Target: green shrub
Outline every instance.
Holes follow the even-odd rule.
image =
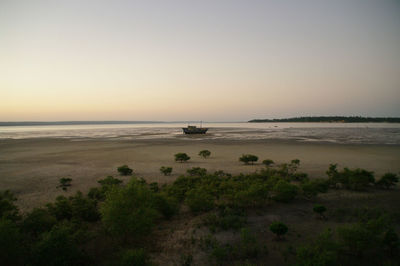
[[[283,202],[287,202],[285,203],[292,201],[296,196],[298,192],[298,187],[287,182],[283,180],[280,180],[273,188],[274,195],[273,198],[276,201]]]
[[[17,226],[13,221],[6,219],[2,218],[0,221],[0,265],[24,265],[23,260],[23,252],[24,248],[22,245],[22,241],[23,237],[20,232]]]
[[[185,202],[189,207],[191,211],[196,213],[199,212],[204,211],[208,211],[214,208],[214,197],[205,191],[200,189],[195,189],[188,191],[186,194],[186,198]]]
[[[396,174],[392,173],[387,173],[383,175],[380,180],[376,182],[376,186],[381,187],[385,187],[383,188],[390,189],[388,188],[393,187],[399,182],[399,178]]]
[[[160,172],[163,174],[165,175],[163,176],[167,176],[171,175],[173,169],[172,167],[168,167],[163,166],[160,168]]]
[[[23,221],[22,226],[25,232],[31,233],[35,236],[37,236],[44,232],[50,231],[53,226],[57,223],[57,219],[49,213],[49,211],[45,209],[36,208],[27,214]]]
[[[318,195],[318,193],[324,193],[328,191],[329,185],[326,180],[322,179],[312,179],[301,184],[301,188],[304,196],[309,199],[314,197]]]
[[[293,175],[297,170],[300,164],[300,160],[298,159],[293,159],[295,160],[291,160],[291,161],[288,165],[288,170],[290,175]]]
[[[272,232],[276,235],[278,239],[282,239],[280,238],[287,233],[288,229],[288,228],[284,223],[277,221],[272,223],[271,222],[270,228],[269,226],[271,232]]]
[[[107,177],[103,179],[98,181],[99,184],[104,187],[105,186],[109,186],[118,185],[122,183],[123,181],[120,179],[115,178],[112,176],[107,176]],[[123,169],[125,170],[122,170],[123,172],[126,171],[124,167]],[[127,173],[130,174],[133,172],[131,171]]]
[[[9,219],[15,221],[19,219],[20,218],[19,213],[17,206],[13,203],[17,200],[13,193],[8,190],[4,191],[0,191],[0,218]]]
[[[190,158],[186,153],[178,153],[174,155],[175,157],[175,161],[178,161],[182,163],[183,162],[185,162],[191,159]]]
[[[178,212],[179,208],[179,206],[176,200],[163,194],[157,193],[156,195],[155,193],[153,200],[153,204],[154,208],[160,212],[166,219],[169,219]]]
[[[274,161],[270,159],[265,159],[267,160],[263,160],[262,164],[264,164],[267,168],[273,165],[274,163]]]
[[[203,150],[201,151],[200,151],[198,155],[204,158],[206,158],[210,156],[211,154],[212,153],[208,150]]]
[[[72,218],[72,207],[70,201],[64,196],[59,196],[55,199],[57,200],[53,203],[50,203],[46,205],[48,210],[51,215],[55,217],[60,221],[66,219],[68,220]]]
[[[63,178],[59,179],[59,181],[60,185],[56,187],[63,189],[61,190],[66,191],[69,186],[71,186],[72,179],[70,178]]]
[[[254,164],[258,159],[258,157],[254,155],[248,154],[244,154],[239,158],[239,162],[240,161],[247,165],[250,164]]]
[[[245,228],[244,227],[241,231],[241,238],[239,243],[233,247],[233,256],[234,258],[242,260],[253,259],[257,258],[260,254],[262,250],[256,238],[253,234],[250,233],[249,229]]]
[[[363,169],[358,169],[352,170],[345,168],[343,174],[347,176],[349,181],[348,187],[351,189],[356,190],[362,190],[368,187],[369,185],[374,183],[375,181],[374,177],[373,172],[368,171]]]
[[[324,213],[327,210],[325,206],[318,204],[317,204],[313,207],[313,211],[318,214],[319,214],[321,218],[325,218]]]
[[[89,198],[83,196],[83,195],[79,190],[74,196],[69,198],[71,207],[72,217],[80,221],[93,222],[98,221],[100,218],[100,214],[97,208],[97,204],[96,201]]]
[[[207,174],[207,170],[204,168],[197,167],[193,167],[193,168],[187,170],[187,173],[191,176],[203,176]]]
[[[125,240],[128,235],[135,237],[140,237],[147,234],[152,228],[157,217],[159,217],[159,213],[154,206],[154,193],[148,189],[147,185],[133,178],[126,187],[119,187],[115,186],[111,188],[106,195],[106,199],[100,209],[102,217],[102,222],[108,232],[116,236],[122,236]]]
[[[133,171],[133,170],[126,165],[123,165],[119,167],[118,166],[117,170],[120,174],[121,175],[125,176],[132,175]]]
[[[102,201],[105,200],[105,194],[103,190],[100,188],[94,187],[90,189],[87,195],[90,199]]]
[[[123,266],[132,266],[130,265],[138,266],[142,266],[151,265],[149,261],[149,257],[148,256],[143,248],[139,248],[141,249],[131,249],[123,251],[120,258],[118,265]]]

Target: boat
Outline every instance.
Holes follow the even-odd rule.
[[[182,129],[185,134],[205,134],[208,130],[208,128],[204,128],[201,126],[199,127],[187,125],[189,126],[185,128],[182,128]]]

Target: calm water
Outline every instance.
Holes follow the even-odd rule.
[[[210,131],[205,135],[183,135],[181,128],[188,125],[184,123],[153,123],[147,124],[85,125],[62,125],[40,126],[0,126],[0,139],[52,138],[67,138],[78,140],[91,138],[114,139],[174,139],[191,140],[214,139],[231,139],[235,140],[244,139],[267,139],[294,140],[308,142],[356,143],[371,144],[400,144],[400,124],[386,123],[268,123],[203,123],[203,127],[208,127]]]

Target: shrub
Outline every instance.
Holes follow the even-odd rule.
[[[79,190],[75,195],[75,196],[69,198],[71,209],[72,217],[78,220],[83,221],[90,222],[94,222],[100,219],[100,214],[97,208],[97,202],[89,198],[84,197],[82,193]]]
[[[240,161],[247,165],[250,164],[254,164],[258,159],[258,157],[254,155],[248,154],[244,154],[239,158],[239,162]]]
[[[136,179],[132,179],[126,187],[112,187],[106,195],[106,199],[100,209],[102,217],[102,222],[106,229],[112,234],[116,236],[122,236],[125,240],[128,235],[135,237],[140,237],[147,234],[153,226],[156,218],[159,217],[159,213],[154,206],[154,194],[148,189],[147,185],[142,183]]]
[[[0,219],[2,218],[9,219],[14,221],[19,219],[19,212],[17,206],[13,203],[17,200],[13,193],[8,190],[4,191],[0,191]]]
[[[271,232],[273,232],[277,237],[277,239],[281,239],[281,237],[287,233],[288,229],[288,228],[284,223],[277,221],[272,223],[271,222],[270,228],[269,226]]]
[[[176,200],[163,194],[154,194],[153,204],[154,208],[160,212],[166,219],[169,219],[178,212],[179,206]]]
[[[178,161],[182,163],[183,162],[185,162],[191,159],[190,158],[186,153],[178,153],[174,155],[175,157],[175,161]]]
[[[373,172],[368,171],[363,169],[358,169],[352,170],[345,168],[343,174],[347,176],[349,181],[348,187],[351,189],[356,190],[362,190],[369,186],[372,182],[372,185],[375,181],[374,177]]]
[[[376,185],[379,187],[383,187],[387,189],[396,185],[399,181],[399,179],[397,175],[393,173],[387,173],[383,175],[380,180],[376,182]]]
[[[320,215],[321,218],[325,218],[324,213],[325,211],[326,213],[326,207],[322,205],[318,204],[314,206],[313,209],[314,212]]]
[[[112,176],[107,176],[107,177],[103,179],[98,181],[99,184],[103,186],[107,186],[118,185],[122,183],[123,181],[120,179],[115,178]],[[127,174],[130,174],[133,172],[131,170],[130,173]],[[123,171],[125,171],[124,169]]]
[[[160,168],[160,172],[163,174],[165,175],[163,176],[167,176],[171,175],[173,169],[172,167],[168,167],[163,166]]]
[[[53,215],[58,221],[66,219],[68,220],[72,218],[72,207],[70,201],[64,196],[58,196],[55,202],[54,203],[50,203],[46,205],[49,212],[52,216]]]
[[[208,211],[214,208],[214,197],[208,193],[203,190],[199,189],[195,189],[188,191],[186,194],[186,198],[185,202],[189,207],[192,212],[195,212]]]
[[[305,197],[310,199],[311,198],[317,196],[318,193],[324,193],[328,191],[329,185],[326,180],[322,179],[312,179],[301,184],[301,188]]]
[[[59,179],[59,181],[60,185],[56,187],[58,188],[62,188],[63,191],[66,191],[69,186],[71,186],[71,183],[72,179],[70,178],[63,178]]]
[[[289,202],[295,198],[297,194],[298,190],[298,187],[287,182],[288,181],[280,180],[273,188],[274,195],[273,198],[275,201],[284,202]]]
[[[288,165],[289,174],[291,174],[291,175],[295,173],[297,170],[300,164],[300,160],[298,159],[293,159],[295,160],[291,160],[291,161]]]
[[[21,246],[22,242],[22,236],[17,226],[13,221],[9,220],[2,218],[4,219],[0,219],[0,265],[24,265],[21,260],[22,259],[21,255],[23,255],[22,253],[23,247]]]
[[[204,158],[206,158],[210,156],[211,154],[212,153],[208,150],[203,150],[201,151],[200,151],[198,155]]]
[[[135,265],[142,266],[151,265],[149,261],[149,257],[148,256],[143,248],[139,248],[141,249],[131,249],[123,251],[120,258],[118,265],[123,266],[128,266]]]
[[[118,166],[117,170],[121,175],[126,176],[131,175],[133,172],[133,170],[126,165],[123,165],[119,167]]]
[[[43,234],[39,242],[34,246],[33,251],[33,257],[34,265],[83,265],[87,264],[86,257],[83,253],[79,248],[73,237],[73,232],[72,228],[65,224],[61,224],[53,227],[51,231]]]
[[[266,159],[267,160],[263,160],[262,164],[263,163],[267,168],[273,165],[274,163],[274,161],[270,159]]]
[[[44,232],[50,231],[53,226],[57,223],[57,219],[53,216],[50,214],[48,210],[44,209],[35,208],[29,213],[28,213],[23,221],[22,227],[26,233],[27,231],[35,236],[37,236]]]
[[[261,252],[261,249],[259,244],[255,236],[252,234],[250,232],[247,228],[243,228],[241,231],[241,238],[239,243],[233,247],[233,256],[238,259],[244,260],[257,258]]]
[[[204,168],[197,167],[193,167],[193,168],[187,170],[187,173],[192,176],[203,176],[207,174],[207,170]]]

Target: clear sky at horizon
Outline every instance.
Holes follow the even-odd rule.
[[[176,121],[180,120],[241,121],[256,118],[273,118],[314,115],[400,116],[400,0],[345,0],[331,1],[309,0],[304,1],[218,0],[186,1],[182,0],[110,1],[100,0],[36,1],[0,0],[0,121],[121,120],[153,120]]]

